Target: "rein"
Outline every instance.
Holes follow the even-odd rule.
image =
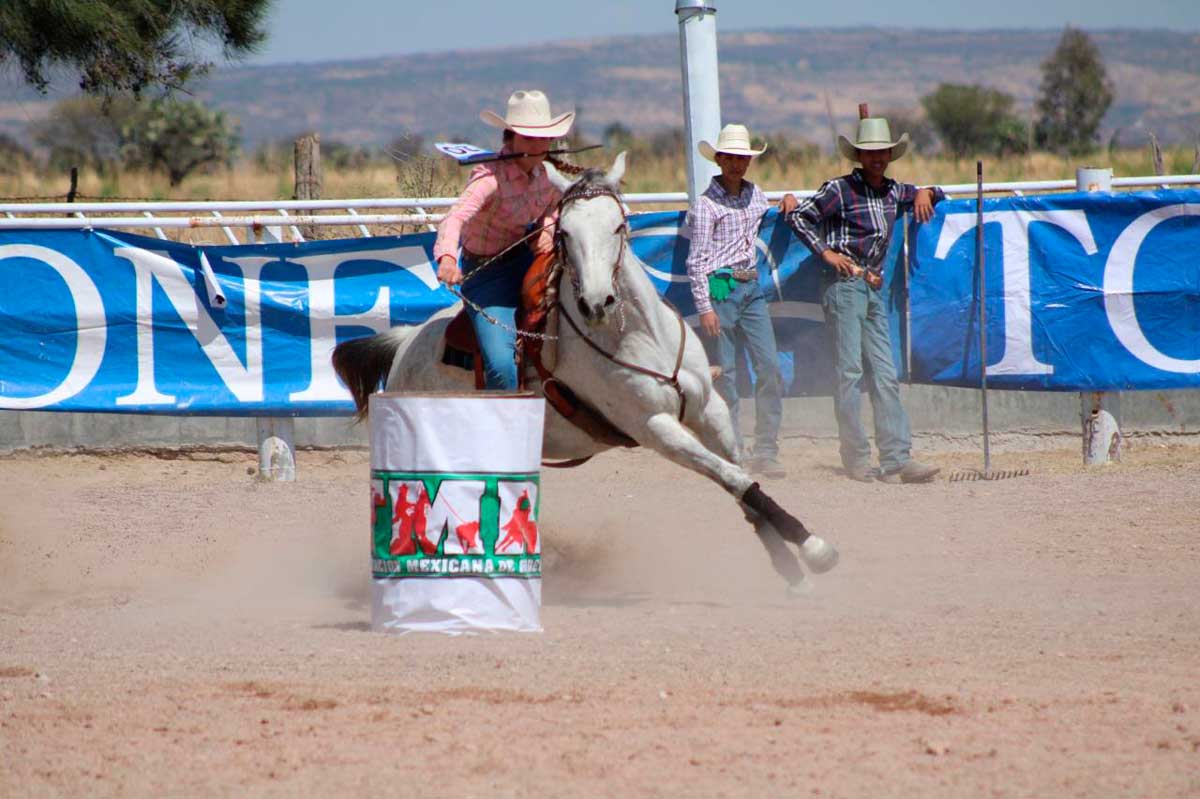
[[[686,397],[678,380],[678,376],[685,351],[686,335],[685,323],[682,317],[676,313],[680,328],[680,343],[672,373],[668,375],[623,360],[608,352],[598,345],[581,330],[560,301],[557,305],[561,316],[565,318],[577,335],[596,352],[608,360],[620,366],[668,383],[677,393],[680,399],[680,407],[678,418],[682,422],[686,409]]]

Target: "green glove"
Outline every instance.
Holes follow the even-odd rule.
[[[709,298],[714,302],[720,302],[726,300],[733,291],[734,281],[731,273],[726,270],[719,270],[708,275]]]

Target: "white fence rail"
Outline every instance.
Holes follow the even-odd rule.
[[[0,203],[0,229],[88,229],[98,227],[153,230],[156,236],[166,240],[168,229],[221,228],[230,244],[240,243],[234,230],[242,229],[247,243],[263,239],[284,241],[283,229],[287,227],[292,241],[304,241],[300,227],[353,227],[363,238],[373,235],[367,225],[386,226],[431,227],[445,216],[429,210],[450,208],[456,198],[422,198],[262,201],[33,203]],[[984,193],[1013,195],[1076,190],[1076,179],[984,183]],[[1114,189],[1161,188],[1200,185],[1200,174],[1113,178]],[[652,205],[684,207],[687,202],[687,192],[625,194],[628,207]],[[975,183],[942,185],[948,196],[974,195]],[[768,199],[778,200],[785,191],[767,192]],[[794,190],[797,197],[811,196],[814,190]]]

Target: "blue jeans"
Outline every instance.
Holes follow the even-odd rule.
[[[515,356],[516,347],[515,318],[520,299],[521,282],[534,257],[528,247],[521,246],[475,275],[475,271],[487,258],[476,259],[464,253],[461,263],[464,275],[463,296],[482,307],[486,313],[502,324],[494,324],[468,304],[467,313],[476,334],[483,360],[483,369],[486,389],[505,390],[517,390],[518,378]]]
[[[911,459],[911,436],[909,420],[900,400],[899,385],[893,360],[885,301],[880,292],[872,289],[861,279],[833,280],[827,276],[821,300],[833,348],[836,376],[834,400],[839,431],[841,458],[845,468],[866,468],[870,466],[871,448],[861,418],[861,388],[864,378],[871,397],[876,442],[882,471],[891,472],[900,469]]]
[[[735,341],[740,338],[748,353],[755,376],[755,405],[756,417],[754,455],[774,458],[778,453],[778,435],[781,418],[781,379],[775,337],[766,302],[756,280],[735,283],[732,293],[724,301],[711,303],[722,327],[716,338],[702,337],[710,362],[720,367],[722,373],[715,381],[716,390],[729,406],[734,416],[734,426],[736,432],[738,398],[736,382]]]

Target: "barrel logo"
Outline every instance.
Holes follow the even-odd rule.
[[[375,579],[478,577],[537,578],[541,575],[540,540],[538,528],[539,478],[537,474],[441,474],[377,471],[372,471],[371,490],[372,569]]]

